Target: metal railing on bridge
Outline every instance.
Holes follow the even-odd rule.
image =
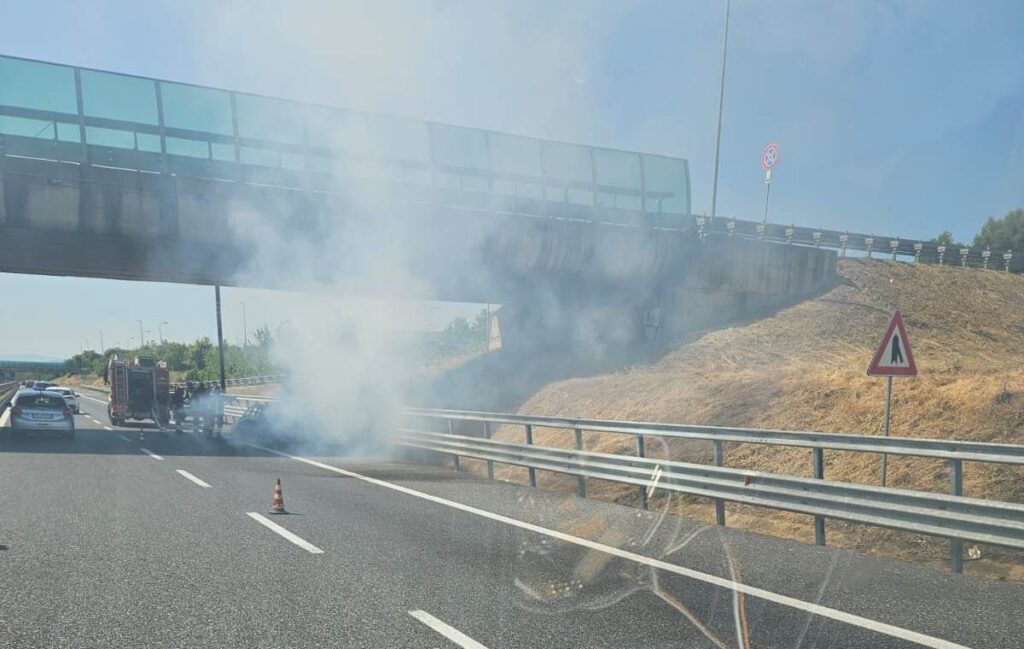
[[[692,225],[701,237],[714,236],[734,237],[797,245],[835,249],[844,257],[849,250],[863,253],[869,258],[892,259],[901,258],[942,265],[983,268],[1018,273],[1024,272],[1024,251],[1002,250],[953,243],[945,244],[929,241],[801,226],[779,224],[720,217],[714,219],[704,216],[694,216]]]
[[[829,518],[949,538],[951,569],[962,572],[964,540],[1024,549],[1024,505],[963,497],[963,462],[977,462],[1024,466],[1024,446],[981,442],[745,428],[630,422],[467,411],[408,408],[402,413],[420,426],[404,425],[397,430],[396,443],[407,447],[451,455],[457,471],[460,456],[485,461],[488,476],[493,478],[495,462],[526,467],[530,486],[536,486],[537,469],[576,476],[578,496],[586,497],[588,479],[606,480],[636,486],[640,504],[646,508],[650,489],[655,488],[709,498],[714,502],[717,524],[726,525],[725,501],[813,515],[816,544],[825,545],[825,521]],[[824,450],[901,455],[943,460],[949,465],[949,495],[825,480]],[[726,443],[776,445],[809,448],[812,479],[725,467]],[[713,449],[714,466],[645,457],[648,438],[709,441]],[[584,451],[584,432],[628,435],[635,439],[635,456]],[[535,445],[533,432],[538,428],[572,430],[575,449]],[[226,416],[240,418],[250,409],[260,409],[276,400],[232,395],[233,401],[224,406]],[[523,427],[523,443],[493,440],[492,434],[503,424]]]

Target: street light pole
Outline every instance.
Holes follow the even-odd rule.
[[[248,366],[247,343],[247,328],[246,309],[246,305],[244,301],[240,302],[242,308],[243,314],[243,360],[244,374],[248,376]]]
[[[158,332],[160,343],[163,344],[164,340],[162,333],[162,326],[166,324],[168,324],[169,323],[165,321],[158,324]]]
[[[102,330],[101,330],[97,333],[99,333],[99,337],[101,349],[101,355],[105,355],[105,350]]]
[[[137,320],[138,324],[139,324],[140,338],[140,347],[143,347],[145,343],[144,335],[143,330],[143,323],[141,320]]]
[[[222,393],[226,391],[226,372],[224,362],[223,332],[221,312],[221,293],[219,285],[215,285],[215,302],[218,346],[218,351],[220,366],[220,385]]]
[[[713,187],[711,206],[711,223],[717,215],[717,194],[719,174],[720,143],[721,139],[724,98],[724,92],[726,73],[727,49],[730,8],[730,0],[726,0],[725,25],[723,41],[719,99],[716,144],[714,162]]]

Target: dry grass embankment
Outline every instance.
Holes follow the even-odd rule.
[[[880,434],[883,417],[885,379],[869,377],[864,372],[895,305],[903,312],[920,377],[894,380],[892,435],[1017,443],[1024,443],[1024,277],[992,271],[876,261],[843,260],[838,267],[844,283],[824,295],[750,323],[710,332],[678,346],[652,365],[632,367],[612,374],[552,383],[538,392],[519,410],[523,413],[613,419]],[[946,559],[948,544],[939,539],[832,521],[827,524],[828,544],[938,565]],[[727,449],[726,466],[810,476],[810,453],[805,449],[738,444]],[[811,517],[728,504],[728,525],[813,543]],[[965,466],[965,495],[1024,503],[1024,471],[1011,467],[970,463]],[[942,492],[948,489],[948,468],[938,460],[889,458],[890,486]],[[879,481],[879,455],[826,452],[826,478],[874,485]],[[1001,578],[1024,579],[1024,554],[986,547],[981,560],[969,562],[967,571]],[[632,437],[587,433],[585,448],[605,452],[633,453]],[[709,462],[711,452],[709,443],[678,443],[660,451],[678,460]],[[593,497],[634,504],[635,488],[609,483],[591,485]],[[680,515],[712,522],[714,509],[706,499],[684,498],[675,505]],[[537,429],[534,439],[541,444],[571,446],[571,432]],[[547,488],[571,489],[575,479],[548,474],[539,483]],[[496,474],[503,479],[524,480],[523,470],[503,466]],[[518,440],[522,430],[508,428],[496,435]],[[651,442],[647,452],[652,457],[660,450]]]

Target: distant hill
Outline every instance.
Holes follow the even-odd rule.
[[[41,362],[54,363],[60,363],[64,361],[64,359],[54,357],[50,357],[37,354],[25,353],[21,353],[19,354],[0,354],[0,360],[15,361]]]

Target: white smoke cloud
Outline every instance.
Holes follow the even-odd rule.
[[[587,64],[604,29],[579,6],[558,9],[542,3],[398,2],[369,3],[218,3],[203,10],[198,51],[221,52],[214,60],[232,60],[231,70],[210,70],[208,83],[229,75],[232,87],[361,110],[521,132],[533,136],[572,139],[588,115]],[[360,449],[374,425],[384,429],[405,398],[405,381],[416,362],[395,344],[395,309],[366,298],[436,299],[436,287],[420,273],[429,259],[432,276],[477,275],[485,286],[487,269],[451,265],[447,250],[433,248],[421,209],[374,175],[372,162],[337,159],[333,183],[325,193],[298,193],[288,198],[237,204],[229,218],[233,238],[250,251],[250,260],[238,279],[241,285],[277,286],[310,294],[280,317],[290,323],[276,347],[279,361],[293,378],[285,416],[353,449]],[[360,127],[358,114],[351,121],[316,120],[311,142],[386,157],[401,157],[394,134]],[[326,227],[312,216],[326,214]],[[464,232],[452,232],[454,238],[471,236]],[[467,95],[479,99],[467,106]],[[322,212],[312,205],[328,204]]]

